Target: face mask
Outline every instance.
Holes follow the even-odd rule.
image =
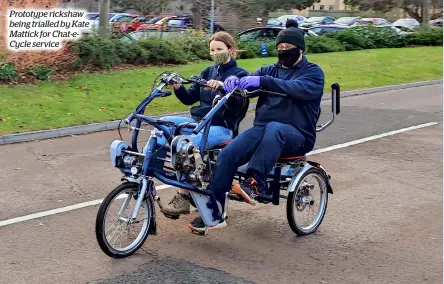
[[[301,54],[301,51],[299,47],[295,47],[287,50],[278,50],[277,52],[279,63],[286,67],[292,67],[296,62],[299,58]]]
[[[212,55],[211,56],[212,60],[217,64],[220,65],[224,64],[229,60],[230,56],[228,52],[219,52],[221,53],[216,53]]]

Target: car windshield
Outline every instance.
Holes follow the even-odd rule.
[[[312,17],[308,19],[304,22],[310,23],[313,22],[319,22],[323,20],[325,18],[323,17]]]
[[[335,24],[344,24],[348,25],[352,24],[355,19],[354,17],[342,17],[334,21]]]
[[[151,24],[155,23],[161,19],[163,18],[160,17],[157,17],[153,18],[146,23]]]
[[[97,18],[98,18],[99,14],[88,14],[87,16],[88,20],[93,20]]]

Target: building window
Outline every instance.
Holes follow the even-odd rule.
[[[329,8],[329,10],[334,10],[334,5],[330,5]]]
[[[320,5],[319,8],[319,10],[324,10],[324,5]]]
[[[312,10],[315,10],[315,5],[313,5],[312,8]]]

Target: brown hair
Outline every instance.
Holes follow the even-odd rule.
[[[223,42],[227,47],[227,48],[232,50],[232,57],[235,58],[236,58],[238,50],[237,47],[236,42],[232,36],[228,33],[224,31],[219,31],[221,32],[217,32],[212,35],[209,41],[209,45],[213,40]]]

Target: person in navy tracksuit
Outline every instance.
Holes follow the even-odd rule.
[[[229,92],[236,87],[249,90],[260,89],[286,94],[286,97],[275,96],[266,92],[259,92],[255,118],[253,127],[240,134],[220,152],[213,172],[213,176],[209,188],[214,191],[221,210],[225,201],[225,193],[231,189],[232,193],[239,194],[249,204],[255,205],[254,194],[261,192],[267,193],[266,178],[280,156],[290,156],[303,155],[312,150],[316,139],[316,126],[320,111],[320,104],[324,86],[324,73],[318,65],[309,62],[303,53],[305,48],[304,32],[298,28],[296,21],[287,21],[287,27],[278,34],[276,41],[278,63],[263,67],[250,75],[242,78],[230,77],[224,82],[224,89]],[[236,184],[232,187],[233,178],[239,166],[245,164],[249,162],[246,181],[241,184]],[[205,225],[199,216],[189,224],[190,228],[197,231],[205,229]],[[216,228],[227,226],[225,221],[217,225]]]
[[[221,91],[216,89],[223,86],[223,81],[230,76],[242,77],[248,75],[248,72],[238,66],[235,58],[237,50],[234,38],[229,34],[225,32],[216,32],[210,39],[209,44],[210,54],[215,64],[204,69],[200,75],[202,79],[206,80],[209,88],[200,86],[196,84],[187,89],[183,85],[177,84],[173,85],[175,94],[180,101],[186,105],[192,105],[200,101],[200,104],[191,108],[190,112],[191,118],[186,117],[170,116],[162,117],[161,120],[171,121],[177,124],[184,122],[199,122],[212,108],[214,99],[220,92],[225,93],[223,89]],[[240,119],[239,115],[248,104],[249,100],[239,95],[232,95],[226,105],[213,116],[206,146],[207,150],[231,139]],[[180,189],[168,204],[161,209],[163,213],[169,216],[174,216],[190,213],[190,197],[188,191]],[[202,132],[196,135],[189,133],[194,145],[200,145],[202,137]],[[166,140],[159,139],[158,143],[163,144]]]

